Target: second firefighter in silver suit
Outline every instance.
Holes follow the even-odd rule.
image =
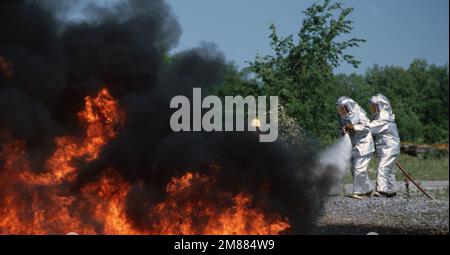
[[[365,111],[352,99],[347,97],[340,97],[337,101],[336,106],[340,116],[341,126],[350,132],[353,149],[352,150],[352,164],[353,186],[353,198],[362,198],[362,196],[371,194],[373,188],[368,175],[368,166],[374,150],[374,143],[369,125],[370,121],[367,116]]]
[[[375,138],[376,149],[376,153],[379,160],[377,172],[377,178],[376,182],[377,184],[375,195],[395,196],[397,190],[395,174],[395,166],[397,158],[400,152],[400,140],[395,121],[395,116],[392,111],[391,105],[388,99],[384,96],[380,94],[377,94],[370,99],[370,107],[373,114],[372,120],[369,124],[370,129]]]

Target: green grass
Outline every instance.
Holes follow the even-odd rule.
[[[448,156],[445,156],[437,158],[433,158],[415,157],[404,154],[401,154],[398,159],[398,161],[403,167],[414,179],[423,181],[424,180],[449,180],[449,160]],[[370,163],[369,168],[369,175],[372,181],[375,179],[378,160],[376,156],[374,155]],[[352,177],[349,169],[348,174],[344,178],[344,183],[352,183]],[[396,169],[396,174],[397,180],[402,181],[404,180],[404,177],[400,170]]]
[[[430,194],[434,199],[439,200],[448,201],[449,199],[449,189],[447,188],[445,189],[431,190],[430,193],[432,194]]]

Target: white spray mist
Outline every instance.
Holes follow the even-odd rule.
[[[339,181],[345,176],[351,165],[351,160],[352,146],[350,138],[348,134],[343,135],[337,142],[320,154],[319,162],[323,165],[330,165],[335,167],[338,171],[337,176],[339,179]]]

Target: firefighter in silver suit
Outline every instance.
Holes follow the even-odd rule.
[[[389,100],[384,95],[378,94],[369,99],[371,111],[373,113],[372,120],[369,124],[370,129],[375,138],[376,153],[379,160],[377,171],[377,182],[376,192],[374,192],[374,196],[380,196],[391,197],[395,196],[397,191],[395,175],[395,168],[397,157],[400,152],[400,140],[394,115]]]
[[[374,144],[372,135],[369,126],[370,121],[367,116],[365,111],[352,99],[347,97],[340,97],[337,101],[336,105],[340,118],[340,123],[344,130],[349,132],[351,139],[353,148],[352,149],[352,165],[353,187],[353,198],[361,199],[366,196],[370,196],[373,188],[368,175],[368,166],[374,150]]]

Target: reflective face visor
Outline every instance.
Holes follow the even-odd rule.
[[[379,113],[379,108],[377,104],[371,103],[370,104],[370,108],[372,113]]]
[[[347,106],[345,105],[341,105],[343,106],[339,106],[337,110],[338,110],[339,115],[343,118],[347,117],[350,112]]]

